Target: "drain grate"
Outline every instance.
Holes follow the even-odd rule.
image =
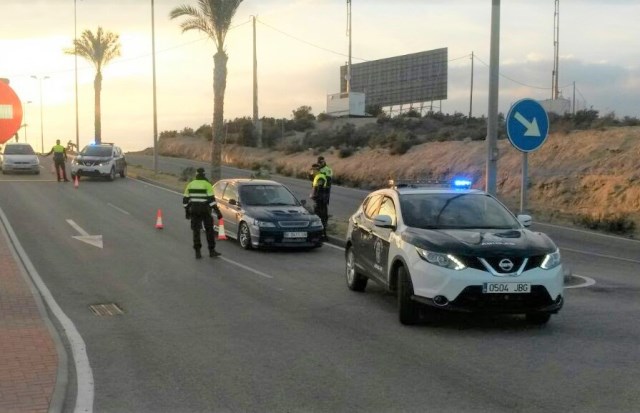
[[[89,307],[94,314],[94,315],[102,317],[121,315],[125,313],[116,303],[108,303],[106,304],[98,304],[90,305]]]

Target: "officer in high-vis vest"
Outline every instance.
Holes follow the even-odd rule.
[[[200,251],[202,246],[200,235],[201,228],[204,226],[210,257],[216,257],[222,255],[215,250],[216,240],[213,225],[212,210],[216,214],[218,219],[223,217],[216,203],[213,193],[213,188],[211,184],[207,179],[203,168],[198,168],[195,179],[188,183],[185,189],[183,197],[183,205],[185,209],[185,217],[191,221],[191,227],[193,234],[193,247],[195,251],[195,257],[198,259],[203,258]]]
[[[64,181],[65,182],[70,182],[67,178],[66,171],[66,167],[65,162],[67,161],[67,157],[66,150],[64,146],[60,145],[60,139],[56,140],[56,145],[53,146],[50,152],[43,156],[48,156],[53,153],[54,164],[55,166],[58,182]]]
[[[314,202],[314,213],[319,216],[323,225],[323,239],[327,241],[327,235],[326,231],[328,223],[328,180],[325,174],[321,173],[321,166],[318,164],[312,164],[312,171],[313,176],[312,183],[312,189],[310,197]]]
[[[317,162],[320,166],[320,172],[326,176],[327,180],[327,192],[326,197],[327,205],[329,204],[330,198],[331,188],[332,184],[333,172],[332,168],[326,163],[324,156],[320,156],[317,158]]]

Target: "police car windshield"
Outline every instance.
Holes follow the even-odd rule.
[[[400,196],[401,211],[404,222],[407,226],[426,229],[520,229],[520,224],[509,211],[492,197],[485,194],[461,193],[447,193],[407,194]]]
[[[7,145],[4,150],[4,154],[7,155],[33,155],[34,151],[30,145]]]
[[[103,157],[107,157],[111,156],[112,151],[112,147],[100,146],[95,146],[91,145],[93,146],[88,146],[83,149],[80,155],[89,156]]]
[[[298,205],[296,198],[285,187],[277,185],[242,185],[239,192],[241,204],[245,206],[294,206]]]

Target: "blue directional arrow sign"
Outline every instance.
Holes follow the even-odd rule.
[[[549,122],[547,113],[540,103],[532,99],[523,99],[516,102],[511,108],[507,116],[506,121],[507,135],[512,145],[517,149],[523,152],[532,152],[539,148],[544,143],[548,136],[549,126]]]

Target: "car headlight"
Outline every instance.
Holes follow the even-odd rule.
[[[312,221],[311,220],[310,227],[321,227],[323,226],[321,221],[320,219],[317,219]]]
[[[450,269],[457,270],[461,270],[467,267],[463,263],[451,254],[437,253],[429,251],[416,247],[416,251],[420,257],[431,264]]]
[[[561,264],[561,255],[559,249],[557,249],[554,252],[546,255],[540,267],[546,270],[548,270],[556,267]]]
[[[252,223],[252,225],[256,226],[260,228],[274,228],[275,226],[275,224],[271,222],[254,219]]]

